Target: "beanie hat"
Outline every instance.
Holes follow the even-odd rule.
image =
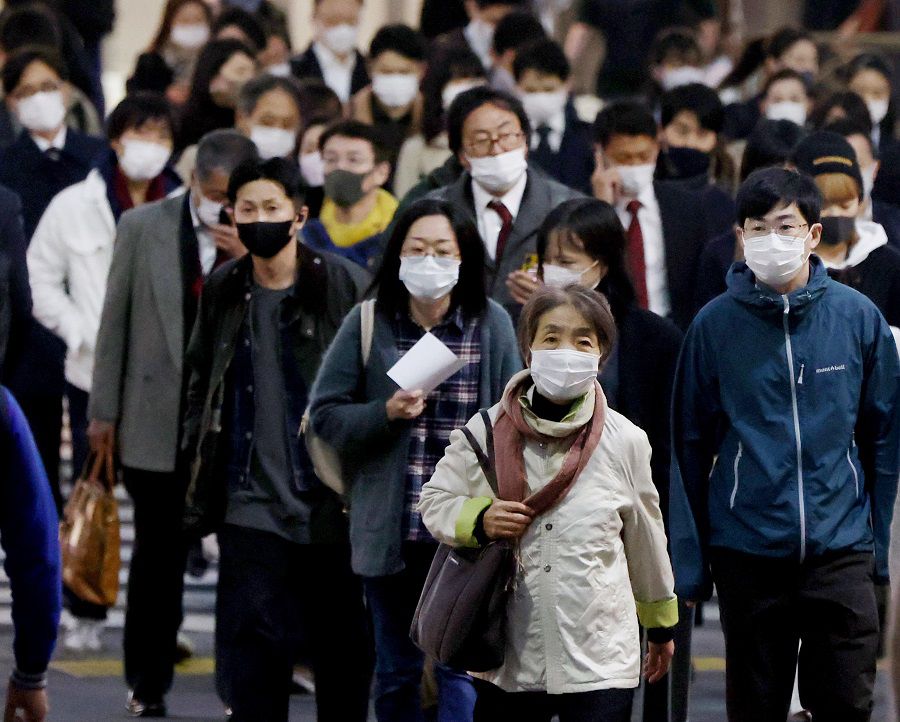
[[[817,131],[810,134],[798,144],[794,152],[794,163],[799,171],[814,178],[819,175],[830,173],[847,174],[857,182],[861,200],[863,196],[863,180],[854,149],[846,139],[838,133],[830,131]]]

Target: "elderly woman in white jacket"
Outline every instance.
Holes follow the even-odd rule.
[[[496,539],[517,540],[519,563],[515,587],[508,604],[507,644],[502,667],[479,675],[475,720],[549,721],[556,714],[562,722],[623,722],[630,719],[633,691],[639,684],[641,669],[638,621],[649,630],[649,652],[642,667],[651,684],[666,675],[673,652],[672,629],[677,621],[677,606],[657,492],[651,479],[649,442],[644,432],[608,406],[596,378],[600,363],[611,349],[616,327],[606,302],[592,290],[572,286],[562,289],[547,288],[533,296],[521,312],[518,342],[530,368],[511,379],[500,404],[490,409],[501,493],[525,482],[518,501],[496,499],[465,436],[458,429],[421,496],[419,508],[427,528],[441,542],[458,546],[479,546]],[[529,505],[529,500],[552,492],[555,502],[538,516]],[[488,434],[478,414],[466,425],[484,448]]]

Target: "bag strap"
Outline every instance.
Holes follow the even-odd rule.
[[[112,491],[116,483],[116,479],[114,457],[112,452],[106,451],[101,453],[91,451],[84,465],[81,476],[90,481],[95,481],[109,491]]]
[[[492,423],[490,418],[486,409],[482,409],[479,413],[484,421],[487,435],[487,446],[488,450],[487,455],[482,448],[472,432],[467,426],[463,426],[461,430],[475,454],[479,464],[495,496],[499,499],[499,489],[494,460],[493,437]]]
[[[360,315],[361,335],[361,351],[363,366],[367,365],[370,356],[374,332],[375,310],[375,300],[371,299],[362,302]]]

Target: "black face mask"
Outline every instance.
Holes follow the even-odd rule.
[[[236,224],[239,238],[251,255],[266,259],[274,257],[288,244],[291,239],[290,230],[294,220],[278,222],[262,222],[240,223]]]
[[[684,147],[670,147],[667,152],[667,156],[675,172],[675,177],[680,178],[692,178],[698,176],[708,174],[710,165],[710,155],[692,148]]]
[[[822,230],[821,239],[822,244],[828,246],[833,246],[851,240],[855,229],[855,218],[846,216],[821,217]]]

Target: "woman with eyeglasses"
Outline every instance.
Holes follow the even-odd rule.
[[[376,714],[379,722],[422,721],[420,689],[424,657],[408,638],[411,621],[437,545],[417,511],[420,492],[449,442],[450,432],[499,399],[507,380],[522,367],[511,322],[505,310],[487,298],[484,285],[484,249],[474,225],[449,203],[433,200],[417,201],[401,215],[387,243],[381,267],[375,278],[374,325],[368,358],[363,362],[362,306],[347,315],[320,369],[312,395],[311,420],[314,431],[332,444],[343,459],[349,506],[353,568],[363,578],[367,602],[372,615],[376,648]],[[428,332],[466,362],[463,368],[431,392],[399,389],[386,372]],[[471,718],[475,695],[468,675],[437,665],[439,719],[463,722]]]

